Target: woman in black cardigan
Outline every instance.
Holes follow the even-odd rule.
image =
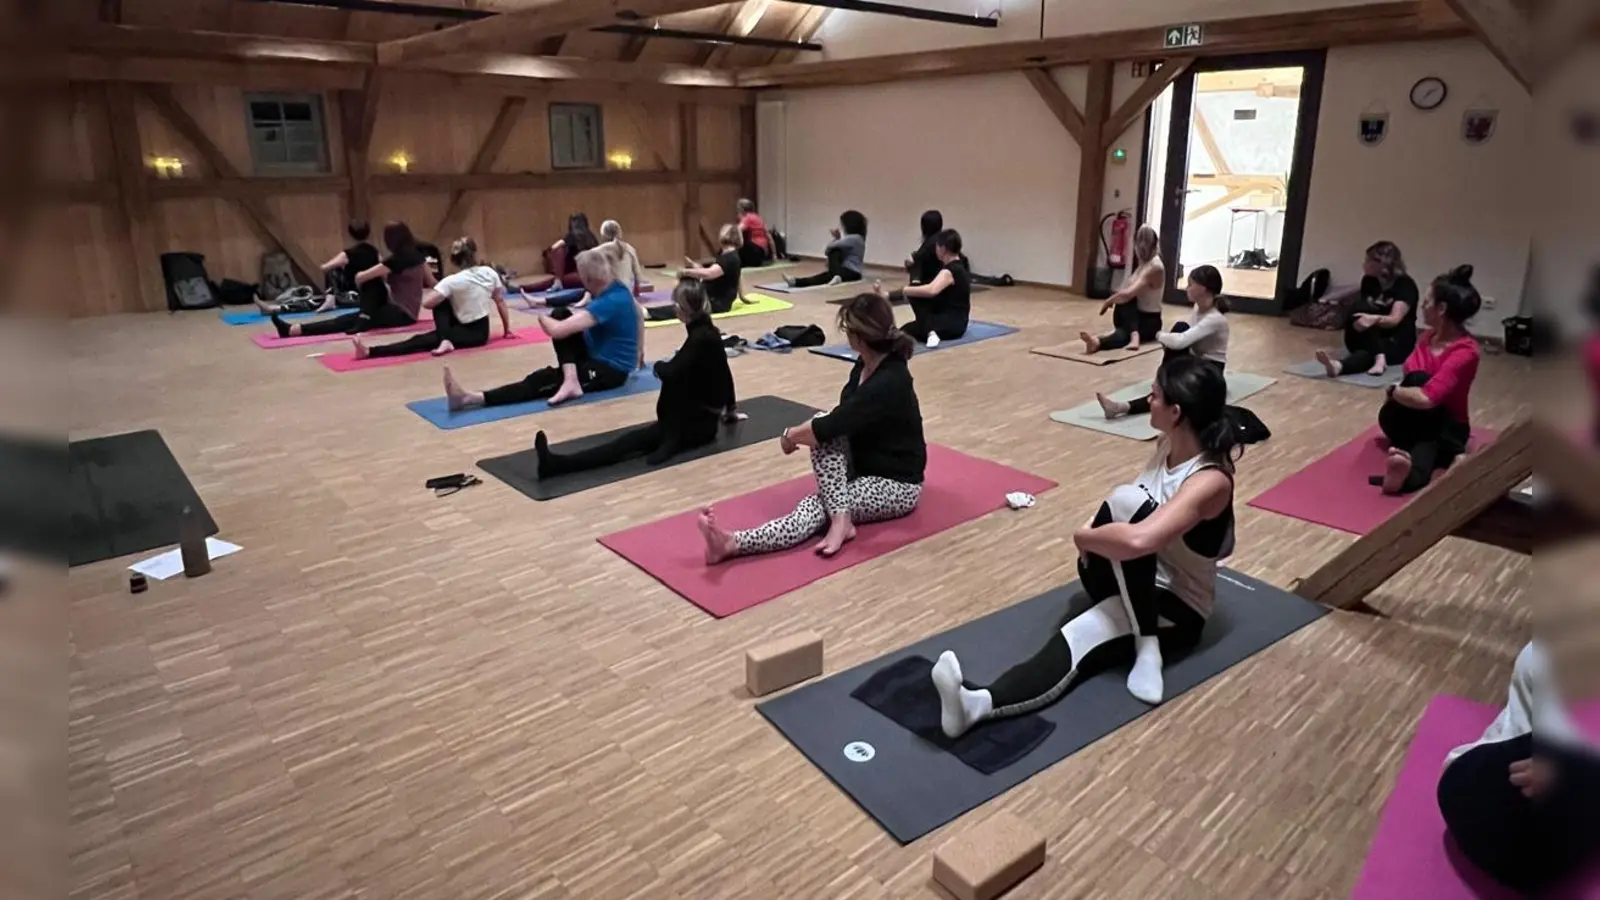
[[[657,403],[657,421],[630,430],[605,443],[573,454],[552,453],[546,434],[541,429],[535,441],[540,478],[608,466],[643,455],[651,466],[662,464],[678,453],[715,441],[721,422],[739,419],[733,379],[718,329],[711,322],[709,305],[702,284],[696,279],[682,279],[673,292],[676,310],[688,333],[684,343],[671,359],[655,362],[653,371],[662,384]]]

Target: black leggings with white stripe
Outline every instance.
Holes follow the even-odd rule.
[[[457,349],[465,349],[483,346],[488,343],[490,335],[490,317],[486,316],[474,322],[462,324],[457,319],[449,302],[444,302],[433,309],[434,330],[427,332],[419,333],[396,343],[372,346],[369,350],[371,357],[384,357],[433,352],[447,339]]]

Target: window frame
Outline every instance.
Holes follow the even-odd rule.
[[[571,102],[550,103],[547,112],[551,170],[556,171],[602,170],[606,168],[606,151],[603,106],[597,103]],[[571,139],[571,117],[579,111],[589,118],[593,125],[594,135],[594,154],[592,160],[577,160],[572,152],[575,148]],[[562,159],[557,133],[557,119],[564,115],[569,117],[568,134],[565,150],[566,160]]]
[[[246,139],[250,151],[252,172],[257,177],[316,176],[331,174],[331,166],[324,99],[319,92],[244,92],[243,99]],[[269,130],[274,126],[259,124],[255,110],[256,104],[277,104],[279,113],[278,123],[283,160],[269,160],[267,150],[273,142],[262,138],[262,132]],[[288,104],[305,104],[311,113],[307,122],[313,138],[291,140],[288,134],[291,121],[285,112]],[[314,147],[317,159],[311,161],[296,161],[293,157],[295,147]]]

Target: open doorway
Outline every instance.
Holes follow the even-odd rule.
[[[1174,299],[1181,299],[1182,275],[1203,264],[1221,269],[1226,293],[1239,310],[1276,313],[1282,293],[1296,284],[1322,76],[1322,53],[1265,55],[1202,60],[1158,98],[1151,110],[1145,219],[1160,231]]]

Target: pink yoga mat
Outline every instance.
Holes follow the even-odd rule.
[[[472,354],[516,347],[528,347],[535,344],[550,342],[550,338],[539,326],[533,326],[514,330],[512,339],[498,338],[499,329],[496,325],[491,332],[494,336],[487,345],[475,348],[459,349],[443,357],[435,357],[428,353],[422,353],[356,360],[351,350],[326,354],[317,358],[324,366],[336,372],[345,372],[405,364],[437,359],[449,360],[465,354]]]
[[[252,335],[252,340],[257,346],[266,349],[277,349],[340,341],[348,341],[352,336],[346,334],[316,335],[306,335],[283,338],[278,337],[274,331]],[[374,330],[363,332],[363,337],[377,336],[425,331],[433,329],[434,324],[430,316],[409,325]]]
[[[694,510],[600,538],[600,542],[716,618],[726,617],[789,592],[817,580],[1006,506],[1005,495],[1016,490],[1037,495],[1055,486],[1054,482],[936,445],[929,445],[925,483],[917,511],[904,519],[858,526],[857,537],[830,560],[814,554],[815,539],[786,552],[730,560],[708,568]],[[751,527],[791,512],[800,498],[815,491],[814,477],[808,475],[714,504],[720,524],[731,529]],[[1027,511],[1013,514],[1038,515]]]
[[[1352,900],[1514,900],[1521,896],[1502,887],[1462,859],[1448,840],[1435,795],[1447,753],[1455,747],[1478,740],[1500,710],[1496,707],[1449,696],[1435,698],[1424,713],[1384,811]],[[1600,881],[1592,881],[1569,896],[1570,900],[1600,900]],[[1600,709],[1585,709],[1579,723],[1588,726]]]
[[[1409,503],[1416,495],[1389,495],[1367,482],[1370,476],[1382,474],[1387,454],[1379,439],[1382,434],[1376,425],[1369,430],[1249,501],[1250,506],[1360,535],[1369,533]],[[1487,429],[1474,429],[1470,447],[1475,450],[1494,439],[1496,433]]]

